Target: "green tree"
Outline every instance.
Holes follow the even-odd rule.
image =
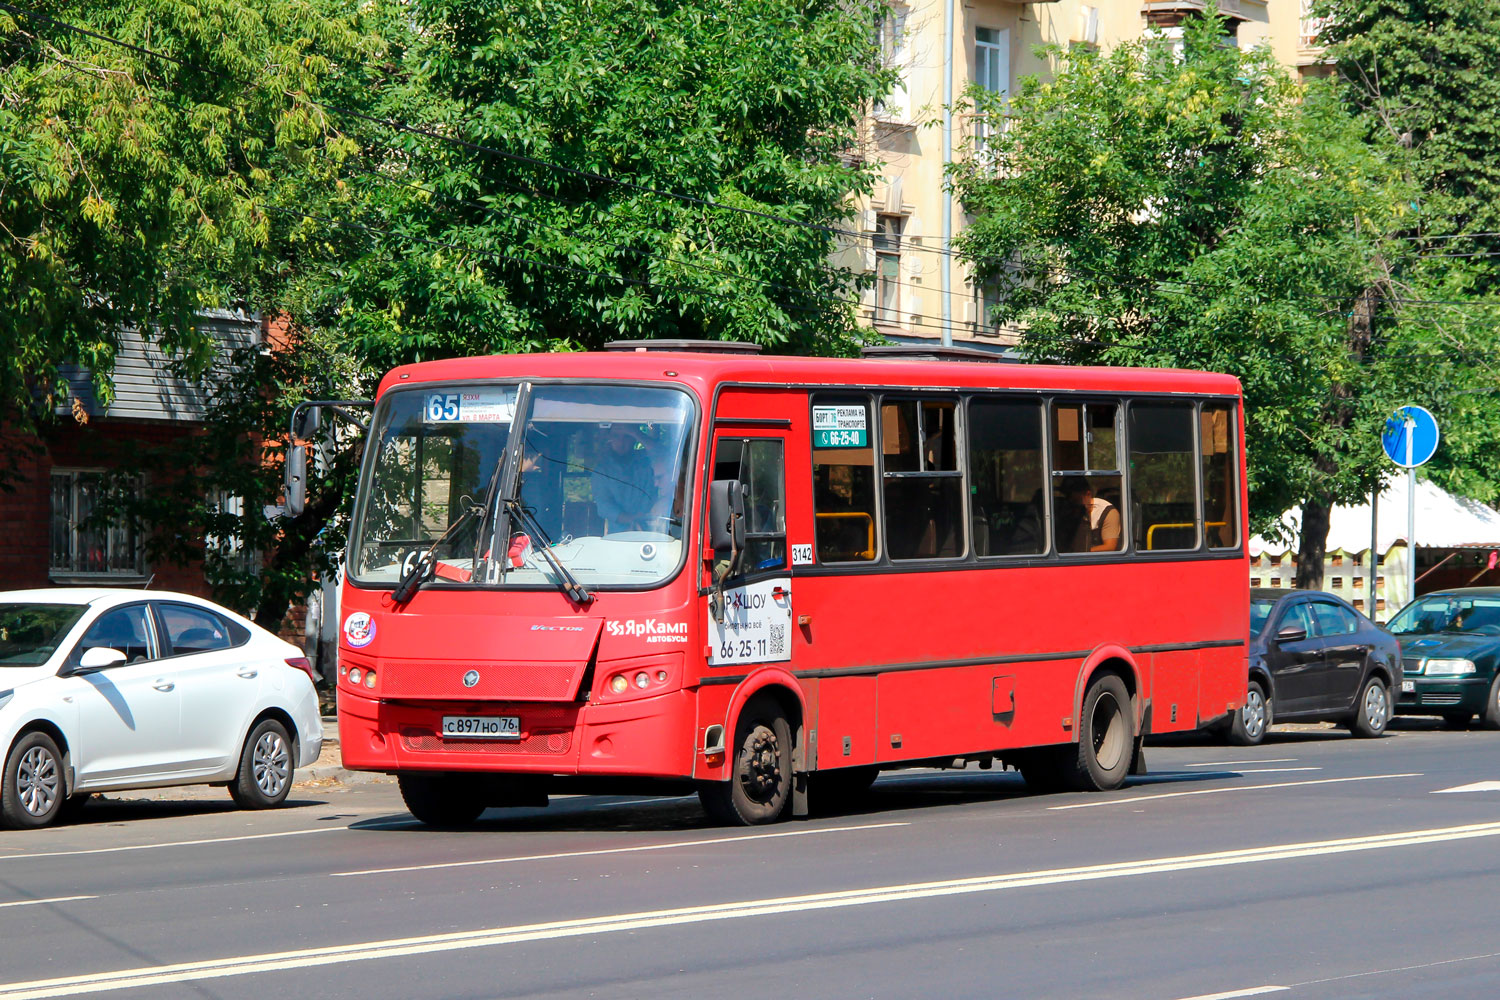
[[[1326,20],[1318,38],[1337,68],[1341,94],[1347,106],[1358,115],[1370,143],[1389,150],[1416,188],[1422,211],[1402,234],[1420,255],[1413,282],[1431,291],[1434,302],[1422,310],[1435,335],[1458,343],[1493,342],[1500,323],[1500,131],[1500,6],[1490,0],[1320,0],[1313,12]],[[1500,374],[1492,347],[1484,364],[1473,367],[1469,385],[1445,398],[1437,413],[1445,439],[1428,472],[1448,489],[1493,503],[1500,495]]]
[[[710,4],[681,0],[417,0],[407,6],[406,36],[392,43],[394,76],[366,118],[329,112],[363,148],[339,219],[304,218],[296,231],[312,241],[337,241],[346,255],[333,270],[306,270],[301,306],[309,316],[343,331],[359,355],[380,365],[458,354],[593,347],[613,338],[686,337],[752,340],[773,349],[813,353],[847,351],[858,339],[855,276],[828,263],[852,208],[851,192],[869,192],[874,169],[851,156],[862,111],[886,91],[891,74],[879,68],[871,25],[875,5],[841,0],[732,0]]]
[[[80,365],[96,373],[100,396],[106,400],[120,330],[137,327],[183,359],[191,372],[203,372],[217,345],[199,326],[203,310],[259,300],[279,277],[279,256],[265,204],[281,198],[306,201],[289,186],[330,180],[303,151],[321,140],[320,122],[306,99],[327,89],[337,60],[364,60],[376,45],[340,14],[341,0],[139,0],[132,2],[34,0],[22,13],[0,9],[0,299],[0,406],[12,431],[32,431],[65,400],[59,365]],[[161,59],[69,28],[57,19],[167,55]]]
[[[1054,81],[1027,80],[1007,107],[990,106],[994,139],[955,168],[951,179],[975,221],[958,242],[979,279],[999,283],[1004,294],[999,317],[1023,324],[1022,346],[1034,357],[1076,363],[1167,366],[1225,371],[1240,377],[1245,393],[1252,526],[1268,532],[1293,504],[1303,506],[1298,584],[1320,585],[1329,508],[1365,497],[1386,469],[1377,430],[1396,401],[1429,401],[1466,383],[1449,348],[1399,307],[1412,254],[1407,242],[1387,237],[1408,224],[1412,193],[1328,88],[1296,85],[1264,51],[1244,52],[1222,44],[1223,19],[1213,11],[1187,25],[1180,55],[1162,42],[1127,43],[1104,56],[1084,49],[1057,54],[1062,66]]]
[[[149,120],[167,161],[176,147],[207,143],[223,152],[210,185],[240,230],[218,220],[219,243],[161,238],[172,267],[149,256],[138,314],[109,313],[89,328],[98,353],[54,352],[107,373],[109,339],[118,322],[155,322],[168,346],[206,353],[191,337],[194,309],[233,301],[289,320],[298,337],[292,349],[235,358],[238,373],[219,388],[205,433],[166,452],[140,457],[155,486],[115,507],[152,529],[157,558],[193,559],[203,534],[263,557],[253,565],[214,546],[205,555],[217,596],[272,624],[341,545],[351,465],[340,459],[313,488],[304,517],[268,525],[260,510],[278,499],[283,429],[293,403],[316,395],[368,395],[375,376],[397,363],[464,354],[585,348],[615,337],[697,337],[755,340],[773,349],[832,354],[856,344],[855,276],[828,263],[857,191],[869,191],[874,169],[852,154],[862,111],[888,88],[870,25],[878,5],[860,0],[736,0],[712,5],[664,0],[382,0],[254,5],[214,0],[206,26],[173,0],[101,3],[68,6],[69,20],[184,62],[176,63],[26,21],[31,38],[4,51],[27,70],[37,105],[57,101],[41,50],[68,44],[132,83],[117,133],[129,137],[132,121]],[[108,92],[107,81],[68,97],[73,132]],[[159,306],[179,271],[189,295],[175,312]],[[143,176],[167,190],[200,153],[189,148],[189,165]],[[88,301],[110,282],[81,271],[73,280]],[[249,71],[267,65],[297,68],[297,80]],[[37,308],[51,308],[62,293],[51,287],[35,292]],[[220,494],[239,497],[243,514],[230,513],[215,501]]]

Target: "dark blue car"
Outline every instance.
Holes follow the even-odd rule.
[[[1500,729],[1500,586],[1454,590],[1424,595],[1406,607],[1388,624],[1388,629],[1399,637],[1403,651],[1404,674],[1395,710],[1402,715],[1438,715],[1455,725],[1468,725],[1477,714],[1485,728]]]

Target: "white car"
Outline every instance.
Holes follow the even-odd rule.
[[[94,792],[198,783],[225,784],[239,806],[258,809],[278,805],[287,797],[296,765],[318,759],[324,734],[310,667],[301,650],[236,614],[203,599],[182,594],[134,590],[61,588],[0,593],[0,751],[5,766],[0,791],[0,826],[39,827],[57,820],[67,804]]]

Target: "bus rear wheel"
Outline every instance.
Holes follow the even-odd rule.
[[[1083,702],[1076,753],[1069,753],[1064,766],[1064,780],[1071,789],[1086,791],[1105,791],[1120,788],[1130,770],[1135,742],[1135,735],[1129,695],[1123,680],[1116,674],[1107,674],[1097,678],[1089,687]]]
[[[473,823],[486,808],[486,803],[473,783],[458,775],[435,773],[400,773],[398,777],[398,784],[404,803],[415,818],[426,825],[438,827],[457,827]]]
[[[723,825],[757,825],[771,823],[782,818],[790,802],[792,786],[792,741],[790,725],[782,709],[771,699],[757,698],[751,700],[742,711],[736,727],[735,756],[729,782],[705,782],[699,786],[700,801],[712,820]]]

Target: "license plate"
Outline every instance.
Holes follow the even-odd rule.
[[[454,737],[492,739],[520,739],[520,718],[512,716],[444,716],[442,720],[441,735],[445,737]]]
[[[1401,693],[1411,693],[1415,691],[1415,685],[1414,681],[1404,680],[1401,683]]]

